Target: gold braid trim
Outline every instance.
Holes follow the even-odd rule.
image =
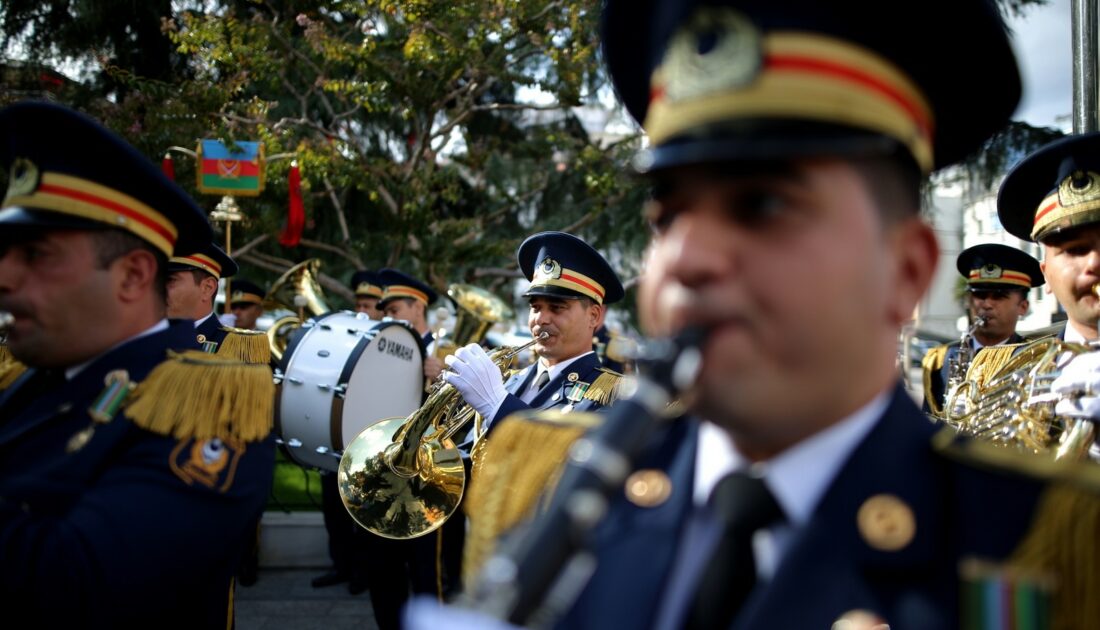
[[[471,480],[464,499],[464,506],[469,522],[463,561],[464,584],[472,584],[483,564],[493,553],[498,538],[537,511],[546,507],[542,502],[550,497],[558,481],[570,447],[585,432],[601,420],[597,414],[576,412],[565,414],[552,410],[513,415],[499,422],[488,437],[480,440],[474,448]]]
[[[622,379],[622,375],[612,370],[604,368],[599,368],[601,374],[596,378],[583,395],[583,398],[595,401],[599,404],[605,406],[609,405],[618,398],[619,390]]]
[[[1028,344],[1006,344],[996,346],[982,347],[972,359],[966,375],[967,380],[974,380],[980,387],[984,387],[991,377],[997,374],[1012,358],[1015,352]]]
[[[1023,575],[1050,576],[1054,579],[1051,606],[1051,629],[1100,628],[1100,598],[1096,597],[1100,589],[1100,497],[1075,488],[1060,485],[1049,488],[1040,499],[1039,509],[1027,536],[1010,559],[1009,568]]]
[[[261,440],[269,434],[272,428],[275,389],[268,365],[252,365],[199,351],[190,350],[182,353],[169,351],[167,360],[159,364],[135,390],[124,414],[137,425],[152,432],[181,439],[230,438],[247,442]]]
[[[271,351],[267,336],[265,332],[228,327],[224,327],[228,334],[220,344],[217,350],[218,355],[238,360],[250,364],[259,364],[268,365],[271,359]]]
[[[8,387],[26,371],[27,367],[12,355],[10,349],[6,346],[0,344],[0,391]]]
[[[940,345],[926,352],[921,362],[924,387],[924,399],[927,403],[932,414],[938,417],[942,417],[942,410],[932,391],[932,376],[942,368],[949,345]]]

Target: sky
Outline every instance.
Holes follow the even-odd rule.
[[[1067,131],[1072,127],[1072,52],[1070,0],[1052,0],[1045,6],[1029,9],[1023,17],[1009,20],[1013,34],[1013,42],[1021,69],[1024,87],[1023,98],[1014,118],[1024,121],[1034,126],[1055,126]]]

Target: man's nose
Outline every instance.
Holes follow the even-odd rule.
[[[738,228],[722,224],[713,213],[701,210],[682,213],[672,225],[659,246],[657,255],[665,257],[669,274],[681,284],[688,287],[700,286],[734,271],[737,265],[738,237]]]

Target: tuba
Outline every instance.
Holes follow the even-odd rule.
[[[434,355],[441,359],[455,352],[460,346],[481,340],[494,323],[514,318],[512,307],[487,290],[472,285],[455,283],[448,287],[447,294],[456,306],[456,319],[454,329],[446,334],[441,333],[436,343]]]
[[[441,377],[433,384],[425,403],[406,418],[388,418],[368,427],[344,450],[337,472],[338,489],[347,510],[359,525],[382,537],[396,539],[416,538],[434,531],[444,524],[457,508],[464,492],[466,475],[462,460],[452,437],[474,418],[476,437],[481,435],[480,417],[462,399],[458,391]],[[545,332],[523,346],[498,348],[488,355],[500,369],[502,377],[516,355],[549,335]]]
[[[285,316],[275,321],[267,331],[266,330],[273,360],[280,361],[286,348],[290,333],[301,326],[308,316],[317,316],[332,310],[323,299],[323,291],[316,277],[322,262],[315,258],[301,262],[287,270],[272,286],[263,301],[264,310],[285,309],[293,310],[297,314]]]

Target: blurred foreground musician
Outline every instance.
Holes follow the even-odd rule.
[[[1066,326],[1061,336],[1066,342],[1097,343],[1100,320],[1100,149],[1100,132],[1071,136],[1051,143],[1025,158],[1005,178],[998,196],[999,217],[1006,230],[1019,238],[1040,243],[1043,249],[1042,270],[1047,282],[1047,290],[1055,296],[1067,315]],[[1058,415],[1100,421],[1100,354],[1094,351],[1079,356],[1066,364],[1052,386],[1053,391],[1068,395],[1055,406]],[[1100,445],[1094,444],[1090,456],[1100,460]]]
[[[273,441],[270,435],[273,388],[268,370],[200,352],[192,322],[165,320],[165,279],[172,251],[194,252],[213,237],[202,211],[154,165],[112,133],[86,117],[56,105],[23,102],[0,111],[0,166],[9,173],[7,194],[0,210],[0,309],[15,315],[8,340],[12,354],[31,368],[0,396],[0,598],[7,626],[127,628],[168,627],[218,628],[232,623],[232,578],[249,532],[262,511],[271,483]]]
[[[1062,628],[1098,627],[1100,602],[1082,595],[1096,589],[1100,489],[1081,467],[1059,469],[1057,483],[1028,468],[1034,461],[980,443],[960,441],[929,423],[898,382],[894,367],[898,332],[931,282],[939,251],[933,230],[919,217],[921,176],[965,157],[1008,120],[1020,96],[1017,68],[997,8],[979,0],[934,0],[910,7],[899,20],[896,6],[875,2],[610,0],[605,4],[603,46],[612,79],[628,110],[647,130],[651,147],[635,162],[655,186],[648,214],[655,231],[639,293],[639,315],[647,334],[664,337],[695,325],[707,329],[701,374],[685,400],[693,416],[656,426],[652,446],[636,461],[640,481],[611,496],[607,514],[589,535],[594,571],[559,628],[837,628],[860,619],[902,628],[979,627],[987,611],[1025,612],[981,597],[1009,591],[1036,603],[1052,597],[1037,623]]]
[[[1026,315],[1029,307],[1028,293],[1031,288],[1041,286],[1044,281],[1039,262],[1025,252],[1001,244],[981,244],[966,249],[957,257],[957,269],[966,281],[966,302],[971,321],[976,322],[972,334],[964,336],[968,347],[960,360],[961,340],[933,348],[923,357],[922,364],[925,396],[923,410],[936,416],[941,416],[944,402],[953,369],[966,371],[967,357],[972,357],[983,347],[1021,343],[1026,340],[1015,331],[1018,319]]]

